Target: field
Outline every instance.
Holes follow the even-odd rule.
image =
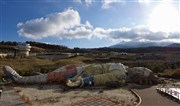
[[[3,76],[2,70],[4,65],[8,65],[15,69],[19,74],[23,76],[27,76],[31,75],[35,72],[47,73],[52,71],[62,66],[69,64],[76,64],[80,65],[91,64],[112,63],[116,63],[120,62],[127,66],[132,67],[146,67],[150,69],[157,75],[161,77],[171,78],[176,79],[180,78],[180,51],[175,51],[161,52],[163,51],[155,52],[121,52],[117,51],[91,50],[79,50],[77,51],[71,51],[72,54],[76,54],[80,51],[79,55],[75,55],[68,57],[62,58],[61,53],[57,52],[51,52],[41,53],[36,56],[32,56],[24,58],[16,57],[9,56],[4,58],[0,58],[0,76]],[[140,85],[134,85],[128,84],[124,87],[114,89],[94,88],[88,88],[68,89],[62,85],[56,84],[51,84],[51,86],[48,84],[40,84],[30,85],[26,84],[22,85],[14,84],[14,89],[21,97],[25,102],[35,106],[41,106],[39,105],[50,106],[48,105],[56,106],[60,104],[63,106],[73,102],[75,103],[79,101],[84,100],[88,97],[100,96],[105,98],[108,100],[124,105],[128,105],[130,106],[136,104],[138,99],[133,93],[127,89]],[[149,101],[149,95],[147,100],[147,92],[145,91],[150,89],[148,88],[144,90],[139,89],[140,94],[144,94],[146,95],[141,95],[143,100],[147,102]],[[161,99],[160,94],[158,101],[162,101],[165,99]],[[155,98],[152,94],[150,98]],[[158,99],[157,95],[154,96]],[[47,93],[49,95],[43,95]],[[152,90],[155,92],[155,89]],[[155,87],[157,86],[152,86]],[[153,103],[155,102],[150,102]]]
[[[23,58],[16,58],[10,57],[4,58],[0,58],[0,72],[2,77],[2,69],[4,65],[9,65],[17,71],[20,75],[24,75],[25,76],[30,75],[34,72],[38,72],[45,73],[52,71],[59,67],[69,64],[78,64],[78,65],[102,63],[115,62],[115,63],[120,62],[130,67],[135,67],[139,66],[146,67],[150,69],[154,72],[158,74],[160,76],[168,77],[172,77],[176,78],[179,77],[180,73],[180,52],[178,51],[174,52],[174,51],[163,52],[141,53],[129,53],[119,52],[109,51],[111,52],[96,50],[90,50],[92,51],[87,51],[83,53],[82,52],[80,56],[75,56],[67,58],[61,58],[55,57],[50,59],[46,59],[40,58],[38,56]]]
[[[0,61],[1,65],[0,63],[0,73],[1,73],[0,75],[2,76],[2,70],[4,65],[8,65],[10,66],[17,71],[20,75],[24,75],[25,76],[30,75],[34,72],[36,72],[47,73],[47,72],[55,70],[55,69],[68,64],[85,64],[82,61],[82,57],[77,57],[66,59],[54,60],[42,59],[35,57],[29,57],[27,58],[20,59],[8,58],[9,59],[5,58],[1,58]]]

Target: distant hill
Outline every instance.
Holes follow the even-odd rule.
[[[101,51],[102,52],[120,52],[123,53],[121,52],[134,53],[147,53],[158,52],[162,52],[160,53],[165,52],[169,52],[180,51],[180,48],[176,47],[167,47],[163,46],[165,47],[147,47],[133,48],[111,48],[107,47],[103,48],[96,48],[91,50],[95,50],[99,52]]]
[[[143,47],[147,47],[160,46],[156,43],[152,42],[124,42],[120,43],[110,46],[110,48],[136,48]]]
[[[178,43],[174,43],[172,44],[168,42],[159,43],[155,42],[123,42],[116,44],[109,47],[110,48],[139,48],[154,47],[180,47],[180,44]]]
[[[40,49],[40,48],[45,50],[48,51],[55,51],[56,52],[65,50],[69,50],[69,48],[65,46],[61,45],[49,44],[40,42],[26,41],[26,43],[30,44],[30,45],[39,49]]]
[[[174,43],[167,45],[167,47],[176,47],[180,48],[180,43]]]
[[[69,50],[69,48],[65,46],[59,45],[49,44],[38,42],[27,41],[26,43],[30,44],[32,48],[31,49],[32,52],[49,52],[47,51],[56,52]],[[11,41],[6,42],[2,41],[1,43],[0,41],[0,52],[4,52],[13,51],[15,46],[20,42],[9,42]]]

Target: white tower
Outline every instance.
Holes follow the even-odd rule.
[[[18,55],[23,56],[29,56],[29,52],[31,48],[30,44],[23,43],[19,43],[15,48],[17,51],[18,49]]]

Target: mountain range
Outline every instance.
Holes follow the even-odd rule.
[[[169,47],[179,47],[180,49],[180,43],[173,43],[169,45],[167,46]]]
[[[123,42],[116,44],[108,47],[111,48],[140,48],[143,47],[141,48],[146,47],[180,47],[180,43],[176,43],[164,42],[159,43],[155,42]]]

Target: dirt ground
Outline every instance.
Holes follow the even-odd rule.
[[[12,87],[5,85],[7,86],[0,86],[1,87],[3,88],[3,91],[0,98],[0,106],[28,106],[26,104],[20,97],[12,88]]]
[[[109,89],[105,89],[101,87],[97,88],[84,88],[68,89],[64,89],[64,86],[57,84],[47,84],[43,85],[17,85],[14,87],[17,92],[22,96],[26,96],[29,99],[33,106],[58,106],[63,106],[83,99],[92,96],[101,96],[101,97],[110,99],[111,101],[125,105],[129,105],[130,106],[134,105],[134,104],[137,99],[134,94],[131,93],[128,89],[123,87],[124,88]]]

